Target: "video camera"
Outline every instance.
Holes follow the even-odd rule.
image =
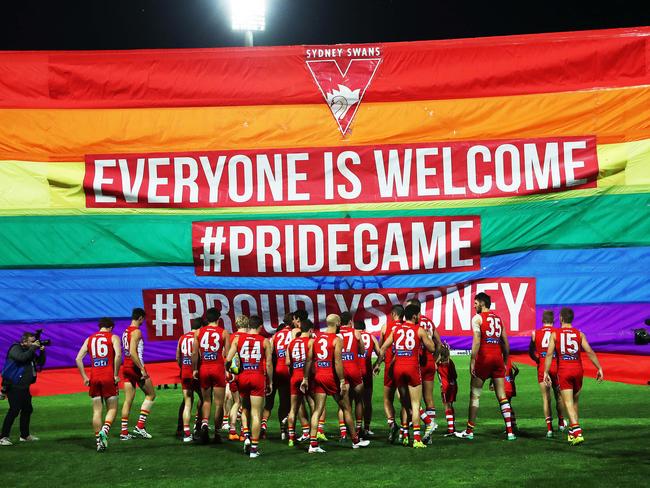
[[[50,346],[51,344],[51,340],[49,339],[41,339],[41,334],[43,333],[43,329],[37,329],[35,332],[35,339],[40,342],[41,346]]]
[[[646,345],[650,344],[650,333],[645,329],[634,329],[634,341],[636,345]],[[650,326],[650,319],[645,319],[645,326]]]

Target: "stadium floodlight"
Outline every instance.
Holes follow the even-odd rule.
[[[232,23],[232,29],[236,31],[244,31],[246,36],[245,45],[249,46],[253,46],[253,31],[265,31],[265,22],[266,0],[230,0],[231,15]]]

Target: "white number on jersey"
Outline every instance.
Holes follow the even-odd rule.
[[[344,352],[351,352],[353,347],[355,337],[354,336],[354,332],[346,332],[341,335],[341,336],[344,341],[343,353]]]
[[[108,345],[106,337],[93,337],[90,344],[91,350],[91,354],[93,358],[103,358],[107,357],[108,353]]]
[[[578,353],[579,345],[577,340],[578,336],[576,333],[571,332],[569,333],[560,333],[561,339],[560,350],[561,354],[568,354],[572,355]]]
[[[319,347],[320,345],[319,350],[317,354],[317,358],[320,360],[324,360],[328,358],[328,353],[327,348],[328,342],[327,338],[323,337],[322,337],[317,340]]]
[[[239,354],[242,359],[246,362],[261,362],[262,355],[261,352],[261,346],[259,342],[255,341],[251,350],[250,341],[245,341],[241,349]]]
[[[401,350],[413,350],[415,347],[415,331],[412,329],[399,329],[395,332],[397,333],[397,338],[395,342],[395,348]]]
[[[548,348],[549,344],[550,344],[550,340],[552,333],[552,331],[548,330],[544,332],[544,334],[542,338],[541,345],[544,348]]]
[[[361,338],[363,340],[364,346],[366,353],[372,352],[373,347],[372,343],[372,339],[370,335],[368,334],[363,334],[362,333]]]
[[[291,352],[291,356],[293,360],[298,362],[301,361],[305,361],[306,355],[305,350],[305,346],[303,341],[298,341],[300,342],[295,343]]]
[[[182,355],[187,356],[192,356],[194,338],[192,337],[185,337],[181,342],[181,351]]]
[[[200,347],[205,351],[210,351],[215,352],[219,351],[220,347],[220,340],[221,338],[219,332],[214,332],[210,333],[204,333],[201,338]],[[215,344],[213,346],[211,342]],[[212,338],[212,341],[209,339]]]
[[[502,329],[499,317],[489,316],[488,315],[487,319],[489,327],[486,331],[486,336],[491,337],[496,336],[498,339],[501,335]]]

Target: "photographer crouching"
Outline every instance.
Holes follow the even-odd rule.
[[[38,441],[37,437],[30,435],[29,427],[31,415],[33,411],[30,387],[36,380],[37,369],[41,369],[45,362],[45,346],[50,344],[50,340],[40,340],[40,330],[35,333],[27,332],[23,333],[20,343],[13,344],[8,351],[4,367],[2,371],[2,393],[8,398],[9,409],[5,417],[0,435],[0,446],[8,446],[13,445],[9,438],[10,432],[15,419],[20,414],[20,442]]]

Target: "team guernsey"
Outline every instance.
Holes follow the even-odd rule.
[[[217,325],[208,325],[200,328],[197,337],[197,342],[195,345],[198,349],[200,361],[199,370],[199,380],[201,388],[206,389],[213,387],[220,388],[225,388],[225,377],[224,344],[224,339],[225,329]]]
[[[334,361],[334,343],[337,338],[337,334],[322,332],[317,334],[313,344],[313,355],[312,360],[315,366],[314,387],[313,392],[330,395],[335,395],[340,392],[339,381],[336,376]]]
[[[364,345],[364,352],[359,354],[358,359],[358,365],[362,379],[365,387],[372,383],[373,379],[372,364],[372,353],[374,349],[374,344],[372,335],[364,330],[365,331],[361,331],[360,338]]]
[[[287,349],[292,338],[292,333],[290,327],[286,327],[275,333],[272,345],[276,356],[276,360],[274,374],[274,384],[281,382],[286,383],[289,379],[289,370],[286,364],[286,357]]]
[[[192,361],[192,356],[194,345],[194,331],[190,331],[181,336],[179,340],[180,355],[181,361],[181,378],[182,388],[189,390],[194,389],[195,383],[194,384]]]
[[[266,366],[264,342],[265,338],[259,334],[242,334],[238,336],[237,351],[241,361],[241,371],[238,377],[238,387],[241,396],[246,398],[251,396],[264,397],[266,394],[266,374],[265,370]]]
[[[502,323],[501,319],[493,311],[489,311],[480,313],[481,322],[480,327],[481,341],[475,364],[475,370],[476,376],[484,381],[489,378],[505,378],[506,372],[501,345]]]
[[[393,338],[393,345],[392,345],[394,357],[393,379],[397,387],[406,386],[414,387],[421,384],[420,354],[422,345],[418,334],[419,330],[419,325],[406,322],[395,327],[392,332]]]
[[[541,383],[544,381],[544,371],[545,361],[551,337],[557,329],[552,326],[544,325],[543,327],[535,332],[535,347],[537,355],[539,359],[537,375],[538,375],[538,382]],[[549,373],[553,386],[557,386],[557,361],[553,360]],[[556,358],[557,356],[555,351],[552,357]]]
[[[290,395],[297,395],[301,393],[300,386],[304,378],[304,371],[306,360],[308,347],[310,338],[299,336],[292,340],[287,350],[287,354],[289,354],[291,374],[290,379]]]
[[[583,369],[581,357],[581,349],[582,335],[579,330],[573,327],[562,327],[555,330],[555,337],[557,356],[557,372],[559,387],[562,390],[571,389],[576,393],[581,390],[583,381]]]
[[[134,363],[130,351],[130,347],[132,335],[139,328],[131,325],[122,333],[122,345],[124,350],[123,373],[124,380],[130,382],[134,387],[143,382],[142,381],[142,373],[138,367]],[[138,358],[139,358],[142,365],[143,362],[143,352],[144,344],[142,340],[140,340],[137,349]]]
[[[435,353],[429,352],[423,346],[421,350],[421,369],[422,381],[434,381],[436,373],[436,366]],[[420,318],[420,326],[425,329],[429,337],[433,338],[435,330],[435,325],[430,319],[422,315]]]
[[[440,362],[437,366],[437,374],[439,379],[443,403],[455,403],[458,390],[457,379],[457,374],[454,362],[450,359],[445,362]]]
[[[87,345],[91,362],[91,366],[89,382],[89,395],[94,398],[98,397],[105,398],[113,397],[118,395],[118,390],[114,380],[114,357],[115,353],[112,341],[113,333],[105,331],[101,331],[89,336]]]
[[[338,335],[342,340],[342,361],[345,379],[352,389],[353,388],[362,383],[362,376],[359,367],[359,353],[360,349],[359,342],[355,334],[355,329],[347,326],[341,326]]]

